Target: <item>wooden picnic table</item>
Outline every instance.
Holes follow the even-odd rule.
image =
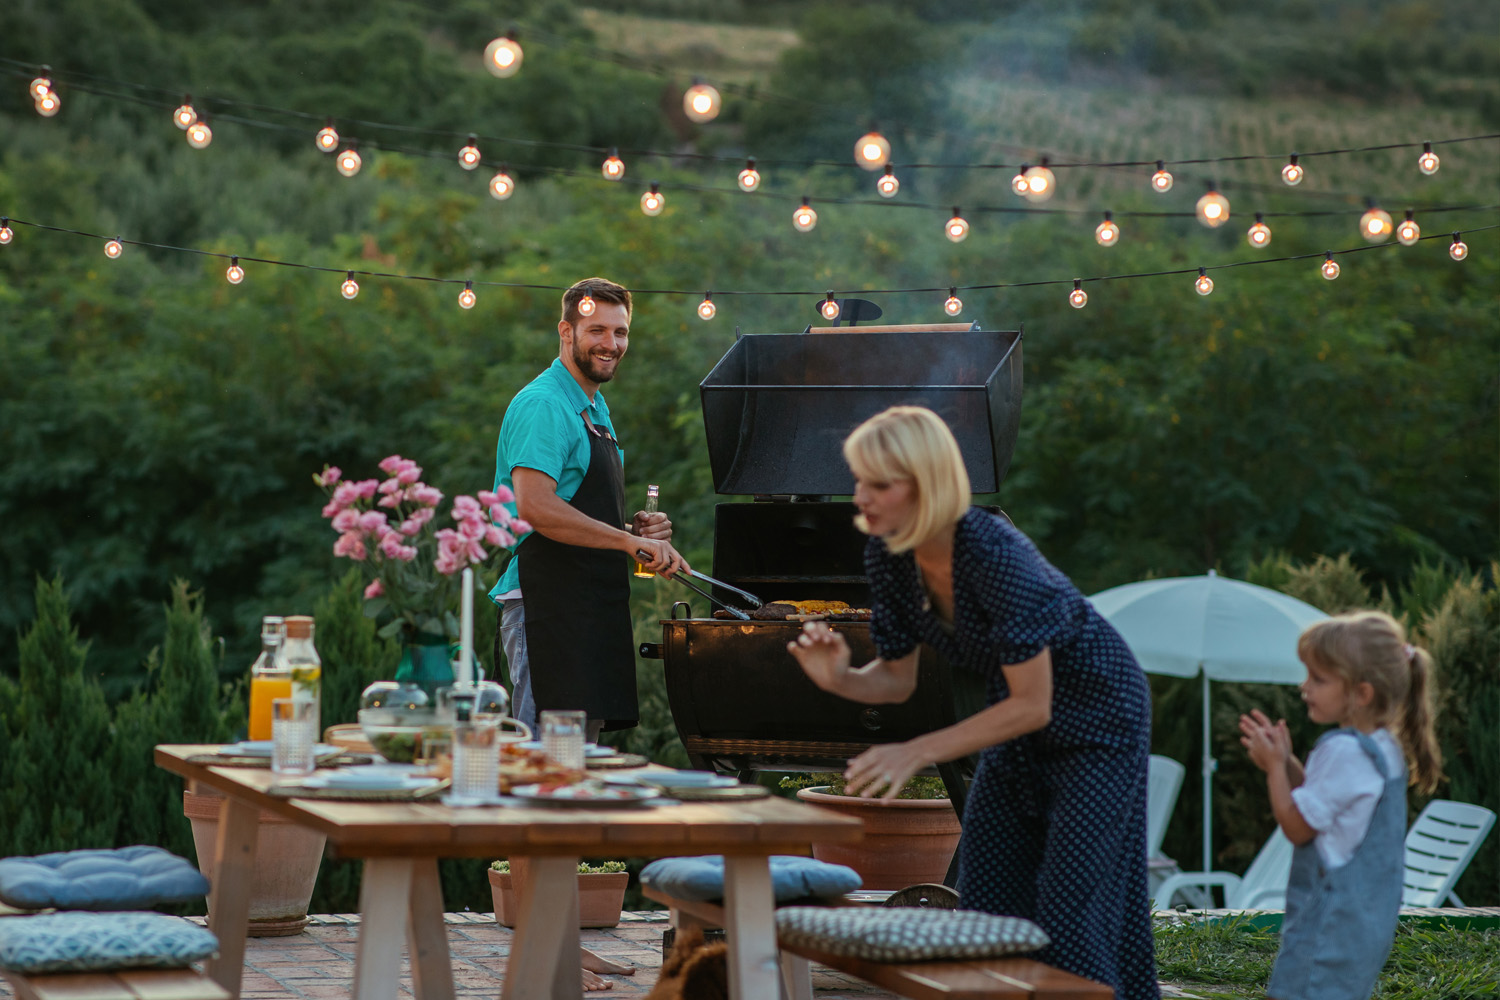
[[[577,999],[581,994],[576,870],[582,856],[649,857],[720,854],[725,855],[725,902],[731,998],[755,1000],[777,995],[779,974],[768,856],[807,853],[813,843],[849,843],[863,836],[860,821],[788,799],[693,803],[630,809],[514,805],[453,808],[434,802],[368,802],[274,797],[267,792],[277,778],[267,769],[192,763],[187,759],[220,749],[212,745],[162,745],[155,748],[156,765],[223,795],[216,849],[215,882],[209,900],[209,925],[220,940],[220,956],[207,966],[210,976],[238,999],[244,959],[250,883],[260,809],[268,810],[325,835],[332,856],[363,859],[360,931],[353,986],[355,1000],[393,1000],[397,994],[402,943],[409,947],[412,985],[418,1000],[454,1000],[437,865],[438,858],[527,858],[530,877],[517,887],[519,916],[502,993],[507,1000],[538,997]]]

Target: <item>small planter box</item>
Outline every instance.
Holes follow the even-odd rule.
[[[629,872],[612,873],[582,873],[578,875],[579,913],[579,928],[607,928],[619,925],[625,892],[629,879]],[[487,873],[491,887],[496,922],[504,927],[515,927],[518,920],[518,906],[511,873],[490,869]]]

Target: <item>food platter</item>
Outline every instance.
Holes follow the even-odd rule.
[[[629,785],[587,781],[564,786],[542,785],[525,785],[511,788],[510,795],[529,804],[592,809],[609,808],[629,808],[650,803],[663,795],[658,789]]]

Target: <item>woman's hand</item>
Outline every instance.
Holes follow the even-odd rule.
[[[845,774],[847,792],[864,798],[879,797],[887,801],[894,800],[910,778],[924,768],[934,763],[919,747],[920,738],[907,742],[874,746],[849,762]]]
[[[851,652],[844,637],[821,622],[810,621],[805,623],[803,630],[794,641],[788,643],[787,649],[797,660],[804,671],[817,687],[831,693],[839,693],[840,682],[850,671]]]

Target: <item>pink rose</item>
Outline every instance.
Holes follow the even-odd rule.
[[[379,548],[381,553],[389,559],[399,559],[402,547],[400,536],[395,532],[388,532],[379,539]]]
[[[385,515],[377,511],[369,511],[359,516],[359,529],[367,534],[373,535],[377,540],[381,539],[391,530]]]
[[[491,546],[508,548],[516,545],[516,539],[511,533],[498,526],[490,525],[486,529],[484,541]]]
[[[335,500],[331,499],[322,509],[321,516],[325,518],[330,518],[335,516],[344,509]]]
[[[510,531],[518,537],[529,533],[533,531],[532,526],[526,521],[519,518],[512,518],[507,525]]]
[[[377,489],[379,493],[388,495],[398,493],[402,488],[402,484],[394,477],[384,481],[379,484]]]
[[[316,474],[314,478],[317,484],[321,486],[331,486],[338,482],[341,477],[341,471],[338,467],[332,466],[325,466],[324,471],[320,474]]]
[[[414,560],[418,553],[418,549],[414,546],[406,546],[404,545],[399,547],[395,557],[401,561],[408,562]]]
[[[475,519],[460,520],[458,531],[466,540],[475,540],[483,538],[486,534],[487,526],[484,521]]]
[[[409,515],[408,519],[420,526],[424,525],[431,521],[435,514],[435,510],[431,507],[424,506],[415,510]]]
[[[358,529],[361,521],[360,511],[346,508],[340,511],[333,517],[332,524],[333,529],[342,533],[347,533]]]
[[[398,525],[397,530],[400,534],[406,537],[412,537],[416,535],[421,531],[422,525],[411,518],[407,518]]]
[[[389,475],[394,476],[405,460],[399,454],[392,454],[379,462],[377,467]]]
[[[514,496],[511,490],[502,484],[497,486],[495,491],[479,491],[477,495],[478,501],[483,505],[488,507],[493,505],[513,502]]]
[[[452,515],[456,521],[470,518],[478,518],[483,516],[479,503],[472,497],[465,495],[460,495],[454,498]]]
[[[423,485],[411,487],[407,492],[407,498],[425,506],[434,507],[443,500],[443,493],[434,487]]]
[[[413,462],[411,462],[402,468],[396,475],[397,480],[403,485],[411,485],[417,483],[421,477],[422,469]]]
[[[358,498],[367,500],[374,498],[378,485],[378,481],[374,479],[368,479],[353,484]]]
[[[367,599],[374,599],[383,596],[383,586],[380,579],[376,578],[364,589],[363,596]]]
[[[359,490],[357,485],[349,482],[344,482],[337,486],[330,500],[340,508],[349,506],[359,498]]]
[[[358,533],[350,532],[341,535],[335,544],[333,549],[335,556],[346,556],[356,561],[365,561],[367,554],[362,538]]]
[[[402,501],[400,494],[394,494],[382,497],[377,503],[377,506],[384,508],[389,508],[393,509],[399,506]]]

